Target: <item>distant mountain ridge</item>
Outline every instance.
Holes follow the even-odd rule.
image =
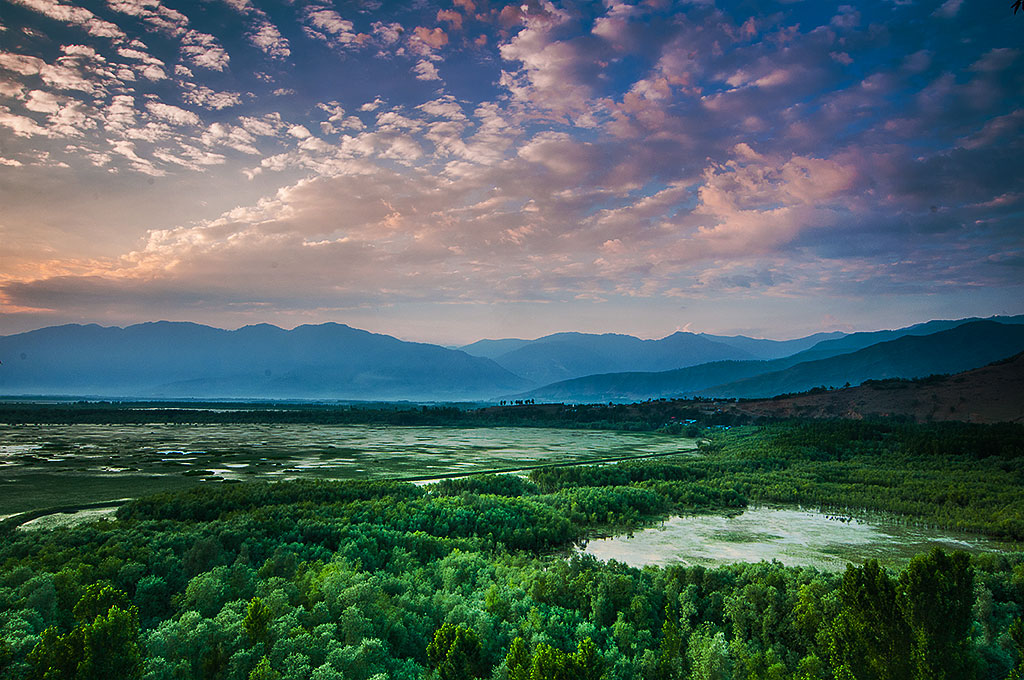
[[[531,384],[487,359],[423,343],[412,343],[334,323],[301,326],[289,331],[265,323],[229,331],[191,323],[155,322],[121,328],[92,325],[65,325],[0,338],[0,394],[60,394],[110,396],[230,398],[423,399],[482,399],[504,390],[525,389]]]
[[[998,323],[993,321],[974,321],[928,335],[907,335],[871,345],[859,350],[819,360],[802,362],[785,369],[707,388],[698,392],[697,396],[764,398],[786,393],[806,391],[818,386],[842,387],[846,384],[858,385],[868,379],[919,378],[934,374],[956,373],[979,367],[1024,351],[1024,325]]]
[[[679,331],[663,338],[649,340],[621,334],[558,333],[531,340],[514,338],[482,340],[459,348],[471,354],[492,359],[507,370],[541,385],[592,375],[621,372],[655,372],[678,369],[716,361],[760,360],[781,358],[809,348],[823,340],[841,337],[843,333],[821,333],[793,340],[779,341],[738,336],[720,336]]]
[[[1024,328],[1024,315],[982,321],[967,319],[956,322],[931,322],[893,331],[857,333],[834,340],[826,340],[792,356],[766,361],[727,361],[713,362],[671,371],[607,373],[558,382],[528,392],[521,396],[541,400],[590,402],[611,401],[631,401],[665,397],[707,396],[712,397],[765,397],[782,393],[803,391],[823,384],[841,386],[848,382],[855,385],[868,378],[904,377],[953,372],[974,368],[1024,349],[1024,344],[1017,348],[1017,330]],[[910,345],[898,345],[859,356],[851,360],[836,358],[905,338],[928,338],[938,334],[915,334],[931,330],[945,332],[974,324],[983,324],[974,328],[990,330],[996,343],[974,349],[956,345],[957,335],[941,336],[916,348],[929,356],[904,356],[900,361],[886,363],[882,354]],[[986,331],[981,330],[971,341],[983,345]],[[944,350],[943,345],[946,341],[955,343]],[[955,349],[952,355],[943,352]]]
[[[620,334],[558,333],[534,340],[508,339],[478,341],[462,350],[411,342],[334,323],[300,326],[289,331],[265,323],[227,331],[194,323],[152,322],[122,328],[71,324],[0,337],[0,394],[162,398],[241,398],[345,400],[480,401],[512,397],[551,401],[635,401],[665,397],[766,397],[873,379],[906,378],[971,369],[1024,350],[1024,316],[928,322],[890,331],[815,335],[786,342],[679,332],[653,341]],[[550,380],[563,375],[578,376],[565,380]]]

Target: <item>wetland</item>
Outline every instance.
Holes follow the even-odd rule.
[[[0,425],[0,515],[9,515],[39,508],[106,501],[218,482],[311,478],[328,479],[424,479],[479,472],[693,451],[697,441],[664,434],[539,428],[468,428],[362,425],[270,424],[154,424]]]

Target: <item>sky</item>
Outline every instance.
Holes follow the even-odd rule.
[[[820,331],[892,328],[930,319],[1024,313],[1024,17],[1014,17],[1008,0],[869,0],[865,2],[672,0],[581,2],[262,0],[0,0],[0,335],[64,323],[128,324],[167,318],[230,328],[264,321],[285,327],[333,321],[416,341],[461,344],[487,337],[532,337],[569,330],[661,337],[679,329],[785,339]]]

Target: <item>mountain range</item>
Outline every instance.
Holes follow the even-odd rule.
[[[846,334],[824,333],[786,341],[677,332],[656,341],[618,334],[559,333],[532,340],[514,338],[482,340],[457,349],[410,342],[333,323],[300,326],[288,331],[265,323],[228,331],[192,323],[154,322],[120,328],[91,325],[58,326],[0,337],[0,394],[160,398],[239,398],[437,401],[515,399],[582,402],[628,401],[680,396],[763,397],[821,386],[855,385],[867,379],[908,378],[973,369],[1024,350],[1024,316],[929,322],[894,330]]]
[[[340,324],[304,325],[288,331],[265,323],[229,331],[191,323],[156,322],[116,328],[87,325],[64,325],[0,338],[0,394],[60,394],[165,398],[265,398],[434,400],[487,398],[499,392],[526,389],[531,383],[507,371],[491,360],[429,344],[407,342]]]

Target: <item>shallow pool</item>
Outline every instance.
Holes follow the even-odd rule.
[[[1020,547],[979,536],[905,524],[895,517],[874,514],[869,518],[834,517],[814,510],[787,508],[755,507],[733,517],[710,515],[672,517],[659,525],[624,535],[590,541],[583,550],[602,560],[612,559],[634,566],[680,564],[714,566],[736,562],[778,561],[789,566],[811,566],[828,570],[841,570],[849,563],[860,564],[872,558],[891,566],[903,564],[913,556],[937,546],[947,550],[965,550],[969,552],[984,552],[1020,549]]]

